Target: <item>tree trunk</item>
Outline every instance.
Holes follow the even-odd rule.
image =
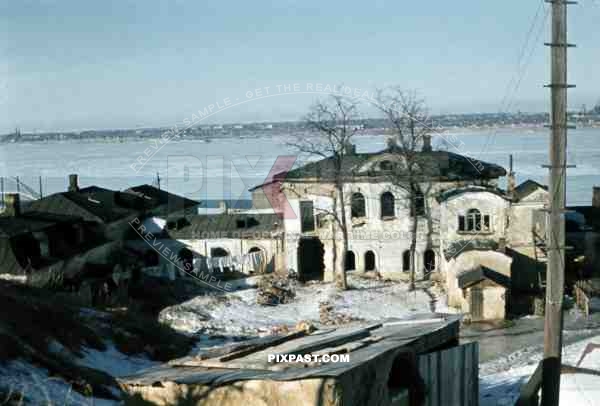
[[[417,231],[418,227],[418,217],[416,212],[416,208],[415,193],[411,186],[411,231],[410,254],[410,279],[409,290],[411,291],[415,290],[416,256]]]
[[[346,254],[348,250],[348,242],[347,223],[345,206],[344,201],[343,185],[337,184],[337,190],[339,197],[340,203],[341,228],[343,240],[343,249],[340,260],[341,265],[340,270],[339,285],[342,290],[347,290],[347,277],[345,267],[346,269]],[[335,234],[334,239],[335,241]]]

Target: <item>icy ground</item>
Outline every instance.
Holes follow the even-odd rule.
[[[535,370],[542,357],[541,350],[528,347],[504,357],[480,365],[480,406],[514,405],[519,395],[520,387],[526,383]],[[600,406],[600,377],[580,374],[563,374],[561,378],[561,405],[572,406],[586,406],[591,405]],[[600,372],[600,349],[590,353],[578,364],[582,355],[588,344],[597,344],[600,348],[600,335],[568,345],[563,348],[563,364],[596,370]]]
[[[328,302],[333,305],[335,313],[349,316],[358,321],[376,321],[388,318],[405,319],[417,314],[432,313],[432,299],[422,288],[409,293],[407,283],[384,281],[354,277],[349,277],[350,290],[342,291],[338,290],[333,283],[315,283],[297,287],[295,299],[290,303],[273,306],[264,306],[256,303],[257,289],[251,289],[220,295],[199,296],[189,301],[166,309],[161,312],[160,320],[169,324],[174,328],[189,333],[219,335],[227,337],[254,336],[268,333],[283,326],[293,327],[300,321],[308,321],[319,325],[319,303]],[[444,303],[438,303],[435,310],[442,312],[446,309]]]

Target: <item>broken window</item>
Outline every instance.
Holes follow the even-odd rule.
[[[364,257],[365,267],[365,271],[374,271],[376,268],[376,262],[375,255],[373,251],[370,250],[365,253]]]
[[[410,252],[409,250],[405,250],[403,253],[402,262],[402,269],[404,272],[408,272],[410,269]]]
[[[425,199],[424,194],[420,191],[416,191],[414,195],[415,203],[415,213],[418,217],[419,216],[425,215]]]
[[[355,270],[356,266],[355,255],[353,251],[348,251],[346,252],[345,263],[345,270],[348,271]]]
[[[301,229],[302,232],[314,231],[315,227],[314,209],[312,201],[301,201],[300,204]]]
[[[381,200],[381,218],[390,217],[395,217],[395,198],[393,194],[389,192],[386,192],[381,195],[380,201]]]
[[[478,209],[470,209],[465,216],[461,215],[458,216],[458,232],[478,232],[482,231],[486,232],[491,231],[491,217],[489,214],[483,215],[481,213]]]
[[[481,214],[479,210],[475,209],[470,209],[467,213],[467,231],[480,231],[481,229]]]
[[[486,231],[491,231],[490,224],[490,216],[488,215],[484,215],[483,218],[483,230]]]
[[[436,258],[435,253],[433,250],[429,249],[425,251],[424,256],[424,262],[425,268],[427,272],[431,272],[435,270],[436,268]]]
[[[353,218],[366,217],[365,197],[360,193],[357,192],[352,194],[351,201],[351,217]]]

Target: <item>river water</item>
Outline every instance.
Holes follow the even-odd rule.
[[[201,140],[174,140],[155,150],[156,140],[116,143],[96,140],[85,142],[49,142],[0,144],[0,177],[18,177],[35,191],[39,191],[39,176],[42,176],[42,189],[45,194],[66,190],[68,173],[79,173],[81,186],[94,184],[119,190],[142,183],[152,183],[158,172],[162,179],[161,186],[173,192],[183,194],[196,199],[249,198],[247,189],[263,181],[279,155],[293,155],[294,151],[286,143],[286,137],[265,132],[246,138],[218,138],[208,142]],[[468,130],[451,132],[461,147],[444,147],[448,150],[507,167],[510,153],[514,155],[514,167],[519,182],[529,178],[547,184],[547,170],[541,166],[548,163],[548,142],[549,134],[547,130],[502,129],[481,131]],[[600,129],[587,128],[569,132],[568,161],[577,167],[568,170],[567,199],[571,206],[591,203],[592,186],[600,183]],[[356,137],[358,152],[382,150],[385,146],[384,136],[369,135]],[[142,165],[137,158],[146,152],[153,155]],[[443,146],[442,136],[435,136],[434,145]],[[6,190],[11,188],[10,179],[6,179]]]

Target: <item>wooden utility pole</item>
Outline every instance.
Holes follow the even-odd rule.
[[[572,86],[567,84],[567,48],[571,46],[567,41],[567,5],[574,2],[562,0],[545,0],[552,5],[552,42],[544,45],[551,46],[551,82],[548,86],[551,90],[551,134],[549,154],[550,158],[550,185],[549,190],[550,210],[547,222],[547,246],[548,256],[545,312],[544,355],[542,375],[542,406],[559,406],[563,316],[562,309],[564,290],[565,268],[565,218],[566,183],[567,107],[567,89]]]

